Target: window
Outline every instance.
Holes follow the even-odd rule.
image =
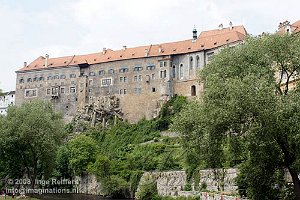
[[[47,77],[47,80],[52,80],[52,76],[51,75]]]
[[[47,89],[47,95],[50,95],[51,91],[51,89]]]
[[[146,75],[146,82],[150,82],[150,75]]]
[[[56,75],[52,78],[55,79],[59,79],[59,75]]]
[[[58,89],[60,88],[56,87],[52,87],[52,95],[58,95],[59,90]]]
[[[190,69],[193,69],[193,57],[191,55],[190,60],[190,64],[189,62],[190,66]]]
[[[66,79],[66,75],[60,75],[60,79]]]
[[[179,70],[180,78],[181,80],[183,78],[184,74],[183,68],[183,64],[180,64]]]
[[[134,88],[134,94],[138,94],[137,95],[141,94],[142,89],[140,88]]]
[[[153,79],[155,79],[155,74],[152,74],[151,77]]]
[[[196,86],[194,85],[192,86],[191,87],[191,96],[196,96]]]
[[[127,94],[127,89],[120,89],[119,92],[119,94]]]
[[[167,74],[167,71],[165,70],[161,71],[160,72],[160,78],[166,78]]]
[[[155,70],[155,65],[148,65],[146,68],[146,70]]]
[[[37,91],[36,90],[32,90],[32,96],[35,97],[37,96]]]
[[[92,88],[90,88],[89,91],[89,93],[92,93]]]
[[[40,81],[44,81],[44,77],[40,77],[39,80]]]
[[[214,55],[214,52],[209,52],[208,54],[207,52],[207,57],[208,61],[211,61]]]
[[[29,78],[28,77],[27,82],[32,82],[32,80],[33,79]]]
[[[24,79],[22,77],[19,81],[20,84],[24,83]]]
[[[167,66],[167,62],[165,61],[160,61],[160,67],[166,67]]]
[[[124,67],[124,68],[119,69],[120,74],[121,73],[125,73],[129,71],[129,69]]]
[[[76,74],[70,74],[70,78],[76,78]]]
[[[172,70],[172,78],[176,78],[176,65],[173,65]]]
[[[108,72],[110,74],[114,74],[114,69],[109,69]]]
[[[138,81],[142,81],[142,75],[139,75],[138,77]]]
[[[142,71],[143,69],[143,68],[139,66],[135,66],[137,67],[134,67],[134,71]]]
[[[75,81],[71,81],[71,85],[76,85]]]
[[[200,59],[198,55],[196,57],[196,67],[199,68],[200,66]]]
[[[89,76],[95,76],[96,75],[95,72],[91,72],[90,71]]]
[[[112,79],[110,78],[105,78],[107,79],[102,79],[101,84],[103,86],[107,86],[112,85]]]
[[[33,78],[33,82],[35,82],[39,79],[36,77],[35,77]]]
[[[93,80],[89,80],[89,81],[88,85],[91,86],[93,85]]]
[[[104,76],[105,74],[105,70],[100,70],[99,73],[100,76]]]
[[[61,89],[61,93],[64,94],[65,92],[65,88],[63,86]]]
[[[74,87],[70,87],[70,93],[76,93],[76,88]]]
[[[28,89],[26,90],[25,91],[24,97],[25,96],[27,98],[32,97],[36,97],[37,95],[37,89]]]
[[[154,86],[152,89],[152,92],[156,92],[156,88]]]
[[[126,83],[127,81],[127,77],[120,77],[120,82],[122,83]]]

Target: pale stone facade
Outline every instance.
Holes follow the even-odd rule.
[[[136,122],[143,118],[150,119],[157,116],[163,102],[176,94],[189,97],[199,95],[202,90],[202,86],[197,82],[197,74],[200,69],[209,62],[215,52],[216,53],[222,48],[236,45],[243,42],[246,35],[245,27],[240,26],[208,31],[201,33],[199,37],[189,40],[163,44],[140,47],[130,48],[125,47],[121,50],[116,51],[105,49],[98,53],[80,56],[73,56],[57,58],[40,57],[28,65],[25,62],[23,68],[17,71],[16,92],[16,104],[19,105],[26,101],[38,99],[51,100],[55,108],[64,114],[66,120],[69,121],[74,117],[78,109],[82,108],[95,97],[112,95],[117,96],[120,100],[120,106],[125,119],[131,122]]]

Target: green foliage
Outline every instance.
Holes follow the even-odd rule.
[[[91,172],[96,175],[99,180],[102,180],[109,177],[111,174],[111,162],[106,156],[98,155],[98,156],[94,164],[93,165],[92,170]]]
[[[113,175],[109,177],[102,180],[103,186],[105,191],[107,195],[113,198],[121,198],[125,196],[128,196],[129,192],[129,187],[128,182],[121,177],[116,175]]]
[[[179,113],[184,106],[186,103],[187,105],[187,101],[186,97],[182,96],[175,95],[175,96],[171,98],[171,100],[165,103],[162,108],[159,115],[160,116],[158,120],[157,118],[156,125],[156,129],[163,131],[163,130],[167,130],[169,127],[175,114]]]
[[[97,150],[97,146],[96,143],[91,137],[83,135],[79,135],[67,143],[67,147],[70,155],[69,160],[70,165],[75,172],[76,176],[83,172],[87,171],[90,165],[91,165],[95,162]]]
[[[12,178],[21,178],[25,173],[34,181],[38,176],[46,178],[50,176],[55,166],[55,157],[58,145],[60,145],[64,136],[65,136],[63,126],[62,116],[53,111],[51,104],[40,101],[35,101],[37,102],[26,103],[18,107],[10,107],[7,116],[0,119],[0,157],[4,173],[2,174],[8,175]]]
[[[157,199],[158,193],[157,189],[157,185],[155,177],[150,176],[146,177],[144,182],[140,184],[139,190],[137,191],[136,195],[136,199],[141,200],[148,200]]]
[[[69,179],[72,178],[73,173],[70,164],[70,153],[68,148],[64,145],[62,146],[60,146],[57,152],[56,157],[56,169],[54,173],[55,176],[61,178]]]
[[[240,182],[241,189],[245,189],[248,198],[257,199],[278,199],[284,187],[280,175],[283,168],[287,168],[291,174],[294,182],[294,192],[300,199],[300,183],[297,175],[300,171],[299,165],[300,153],[300,104],[299,100],[300,94],[298,90],[290,91],[289,86],[291,78],[299,78],[300,66],[300,35],[270,35],[259,38],[248,38],[245,44],[237,47],[224,49],[206,66],[201,70],[199,75],[205,89],[201,99],[190,103],[175,117],[173,128],[182,134],[182,143],[187,156],[194,155],[196,159],[204,161],[205,167],[217,168],[231,166],[236,166],[243,163],[244,167]],[[287,74],[287,84],[280,75],[278,81],[274,77],[275,71]],[[275,189],[275,183],[280,185],[280,189]]]

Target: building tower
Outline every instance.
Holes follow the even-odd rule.
[[[199,36],[197,34],[197,30],[195,26],[194,25],[193,34],[193,40],[197,40],[197,36]]]

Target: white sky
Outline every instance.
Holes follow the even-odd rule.
[[[281,21],[287,20],[294,22],[300,19],[299,12],[300,0],[253,0],[249,1],[243,0],[0,0],[0,88],[6,91],[15,89],[15,71],[23,66],[24,61],[31,62],[39,56],[48,53],[51,57],[99,52],[104,48],[119,49],[124,45],[130,47],[188,39],[192,37],[192,30],[195,24],[199,33],[204,30],[216,29],[221,22],[226,28],[231,20],[234,25],[244,25],[249,33],[257,35],[263,32],[274,32]]]

